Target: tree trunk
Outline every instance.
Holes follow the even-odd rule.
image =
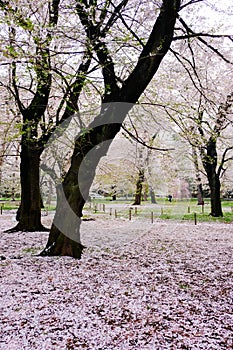
[[[112,201],[116,201],[116,185],[112,185],[111,189],[112,187],[112,194],[111,192],[112,200]]]
[[[20,168],[21,190],[21,202],[18,214],[17,213],[18,224],[13,228],[8,231],[12,231],[10,232],[19,231],[49,231],[41,224],[41,205],[42,207],[39,179],[39,174],[40,152],[37,148],[24,140],[22,143],[20,156],[21,158]]]
[[[203,205],[204,203],[203,192],[201,179],[200,174],[199,166],[198,161],[198,157],[196,148],[193,145],[192,147],[192,152],[195,169],[196,176],[197,190],[198,205]]]
[[[142,194],[142,190],[144,178],[144,170],[142,169],[139,170],[138,179],[136,184],[136,188],[135,199],[133,205],[140,205],[141,203]]]
[[[48,181],[48,189],[46,203],[44,204],[49,205],[51,205],[52,198],[53,192],[53,186],[52,181],[50,178]]]
[[[198,205],[203,205],[204,203],[203,193],[202,184],[200,181],[197,186],[197,191]]]
[[[212,175],[213,176],[208,176],[208,180],[210,189],[211,207],[211,211],[210,215],[214,217],[222,217],[223,215],[221,202],[221,198],[220,187],[221,189],[220,181],[218,176],[214,171]]]
[[[221,195],[220,190],[221,186],[219,176],[216,171],[217,165],[217,158],[216,139],[212,137],[208,140],[208,141],[206,149],[206,154],[201,153],[202,157],[203,165],[205,169],[207,176],[210,189],[211,207],[211,211],[210,215],[216,217],[222,217],[223,215],[221,203]]]
[[[56,212],[45,249],[39,254],[42,256],[70,256],[76,258],[80,258],[84,247],[80,241],[80,227],[83,207],[85,203],[85,201],[82,196],[78,183],[78,176],[75,180],[75,185],[70,181],[73,175],[70,171],[63,184],[57,187],[57,203]]]
[[[144,188],[143,199],[145,201],[149,200],[148,199],[148,184],[145,184]]]
[[[154,204],[158,203],[156,201],[156,200],[154,191],[151,187],[149,191],[150,193],[151,203]]]
[[[112,139],[120,129],[120,124],[112,124],[108,125],[104,125],[94,128],[77,138],[75,144],[75,148],[72,156],[71,165],[67,173],[63,182],[57,187],[57,203],[56,212],[45,249],[41,252],[40,256],[70,256],[76,258],[81,258],[82,251],[84,247],[80,241],[80,229],[83,207],[89,195],[89,190],[95,175],[95,171],[101,157],[105,155],[111,143]],[[99,141],[101,136],[102,142]]]

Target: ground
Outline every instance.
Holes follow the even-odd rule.
[[[82,225],[82,241],[86,247],[81,261],[66,257],[36,257],[45,245],[48,233],[3,233],[4,229],[13,227],[14,214],[4,213],[1,217],[0,274],[1,278],[0,291],[1,298],[0,349],[17,350],[39,349],[54,350],[76,349],[103,350],[186,349],[233,349],[233,256],[233,224],[207,223],[177,222],[157,220],[153,223],[136,218],[131,220],[99,217],[94,221],[85,221]],[[43,217],[45,225],[49,223],[50,217]]]

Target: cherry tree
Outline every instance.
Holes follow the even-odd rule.
[[[80,133],[76,137],[69,167],[58,189],[58,197],[56,213],[47,244],[42,255],[68,255],[80,258],[83,247],[80,241],[79,230],[84,205],[99,161],[106,152],[112,141],[120,130],[125,117],[138,101],[154,77],[169,50],[182,50],[177,43],[196,37],[208,42],[208,33],[202,32],[194,33],[187,25],[181,14],[205,1],[192,0],[188,1],[168,0],[149,2],[123,0],[115,4],[109,1],[85,0],[81,1],[69,0],[38,1],[34,3],[22,0],[14,2],[0,1],[0,8],[4,19],[1,25],[5,44],[4,51],[6,62],[11,68],[12,84],[7,87],[14,97],[22,118],[21,153],[21,197],[22,201],[20,221],[15,230],[42,230],[40,213],[41,205],[39,187],[39,173],[40,157],[49,138],[59,127],[66,128],[65,119],[68,124],[75,111],[80,122]],[[89,97],[89,101],[100,104],[95,118],[86,124],[79,113],[83,109],[82,98],[91,91],[87,86],[93,86],[96,93]],[[81,182],[78,175],[82,166],[86,170]],[[208,49],[213,49],[213,45],[207,44]],[[92,159],[87,157],[91,151]],[[146,15],[148,22],[143,21]],[[210,40],[216,38],[211,35]]]
[[[214,56],[206,51],[206,44],[202,47],[198,45],[198,38],[192,45],[192,51],[196,48],[197,54],[187,59],[187,48],[183,48],[182,56],[173,50],[173,54],[181,65],[175,64],[176,70],[180,72],[180,79],[176,79],[176,74],[170,72],[170,89],[168,90],[169,102],[166,100],[165,93],[158,103],[161,109],[168,115],[170,119],[178,128],[180,135],[190,144],[190,155],[192,159],[196,170],[197,184],[199,191],[199,204],[203,203],[201,178],[203,174],[207,180],[210,189],[211,207],[210,215],[219,217],[223,215],[221,205],[221,178],[226,171],[233,155],[232,150],[232,128],[233,124],[232,103],[232,88],[228,81],[232,79],[232,65],[228,48],[224,49],[221,54]],[[193,74],[189,73],[193,70]]]

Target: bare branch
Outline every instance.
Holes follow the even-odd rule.
[[[190,5],[204,1],[202,0],[191,0],[186,3],[187,4],[182,5],[180,9],[182,10],[183,9]]]
[[[233,62],[229,61],[223,54],[219,52],[219,50],[214,47],[206,41],[199,35],[199,36],[196,35],[198,34],[194,32],[186,23],[179,15],[178,18],[180,22],[183,26],[189,35],[191,33],[193,35],[197,36],[197,39],[220,57],[226,62],[230,64],[233,64]]]
[[[220,34],[216,34],[200,33],[194,33],[192,34],[188,34],[184,35],[174,36],[173,41],[182,40],[186,39],[202,37],[217,38],[227,38],[231,41],[233,42],[233,37],[232,35]]]
[[[221,160],[219,167],[217,171],[218,176],[220,177],[222,171],[224,171],[223,167],[225,163],[231,160],[233,160],[233,157],[227,158],[226,157],[227,153],[231,150],[233,150],[233,147],[229,147],[225,149],[223,154]]]
[[[122,125],[122,129],[135,141],[140,144],[149,149],[159,151],[167,151],[174,150],[174,148],[164,148],[154,147],[149,144],[148,144],[144,141],[142,140],[144,139],[137,137],[139,136],[136,136],[129,131],[124,125]]]

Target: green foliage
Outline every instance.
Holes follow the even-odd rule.
[[[3,50],[3,54],[5,57],[9,57],[14,59],[18,58],[19,54],[18,53],[15,49],[14,46],[10,45],[9,45]]]
[[[22,18],[22,17],[17,20],[19,21],[17,21],[20,27],[26,30],[31,31],[34,29],[34,26],[32,22],[29,18]]]

